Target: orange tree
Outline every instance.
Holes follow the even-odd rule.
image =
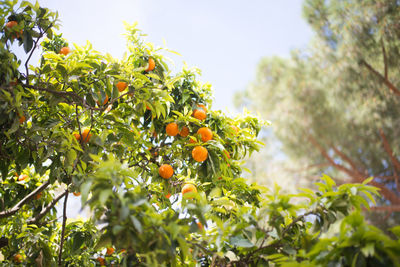
[[[127,52],[122,61],[96,52],[89,43],[83,47],[71,44],[52,31],[57,28],[57,14],[27,1],[2,1],[0,15],[1,32],[0,45],[0,167],[1,175],[0,200],[0,260],[4,265],[19,264],[46,266],[96,266],[108,265],[135,266],[239,266],[275,264],[293,265],[299,262],[318,265],[340,262],[346,265],[356,262],[387,265],[399,260],[399,240],[392,239],[366,223],[360,214],[361,206],[368,207],[375,189],[366,183],[336,187],[330,177],[324,177],[318,192],[306,190],[300,196],[305,202],[293,203],[290,197],[254,184],[248,185],[242,176],[241,161],[261,145],[256,139],[263,123],[248,114],[232,119],[217,111],[210,110],[210,85],[196,81],[196,70],[185,69],[173,76],[158,49],[144,42],[140,32],[135,26],[127,26]],[[91,217],[86,220],[67,220],[66,210],[70,193],[81,197],[82,206],[91,208]],[[40,62],[36,67],[29,64],[35,51],[40,52]],[[58,218],[54,206],[63,199],[62,217]],[[23,49],[27,55],[25,62],[14,54],[16,49]],[[330,226],[340,222],[341,235]],[[399,235],[399,228],[393,228],[394,235]]]

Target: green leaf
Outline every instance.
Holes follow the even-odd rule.
[[[231,237],[229,243],[234,246],[238,247],[242,247],[247,248],[254,247],[254,244],[249,241],[249,240],[239,236],[233,236],[235,237]]]
[[[135,216],[131,215],[130,218],[134,226],[139,233],[142,233],[142,224],[140,222]]]
[[[100,205],[104,205],[106,201],[107,201],[109,197],[112,193],[112,190],[108,189],[104,190],[102,190],[99,195],[99,197]]]
[[[23,45],[25,53],[27,53],[32,49],[33,45],[33,39],[29,31],[27,30],[25,31],[24,31],[22,35]]]
[[[80,248],[85,240],[83,234],[81,232],[77,232],[73,237],[72,252],[74,252]]]

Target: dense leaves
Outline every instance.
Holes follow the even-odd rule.
[[[0,252],[2,265],[21,264],[43,266],[208,266],[288,264],[305,261],[311,264],[348,263],[349,255],[343,252],[346,248],[359,250],[356,260],[383,264],[399,262],[399,238],[392,239],[365,223],[360,215],[361,206],[368,207],[378,189],[365,183],[336,186],[329,177],[323,177],[317,192],[305,189],[304,193],[294,196],[286,195],[246,181],[242,176],[242,160],[260,147],[261,143],[256,138],[264,122],[248,114],[235,118],[210,109],[211,87],[196,80],[197,70],[184,68],[180,73],[172,74],[164,61],[162,50],[144,42],[143,36],[134,25],[127,25],[128,50],[124,58],[120,60],[96,52],[89,43],[84,46],[73,45],[68,53],[59,51],[70,43],[52,32],[57,25],[57,15],[37,4],[2,1],[1,18],[2,23],[16,19],[26,33],[16,47],[13,36],[3,28],[1,57],[8,58],[12,63],[1,66],[0,97],[0,157],[1,171]],[[91,216],[85,220],[67,219],[65,212],[69,198],[81,195],[82,206],[90,208]],[[21,48],[27,53],[39,52],[39,43],[42,48],[38,66],[29,65],[30,55],[23,64],[13,52]],[[201,162],[194,160],[191,152],[198,145],[208,150],[207,158]],[[176,123],[180,132],[186,126],[189,134],[170,136],[166,131],[166,125]],[[159,175],[159,167],[164,163],[173,167],[173,175],[166,180]],[[203,140],[197,131],[205,126],[212,131],[212,140]],[[62,199],[62,217],[58,218],[54,207]],[[201,108],[206,116],[201,120],[191,115]],[[193,188],[182,195],[182,186]],[[334,228],[335,223],[341,226],[340,235]],[[119,82],[125,82],[128,87],[120,89]],[[326,242],[331,244],[333,252],[328,252]],[[396,236],[399,232],[396,227],[393,231]]]

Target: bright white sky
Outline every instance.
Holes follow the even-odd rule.
[[[200,1],[186,0],[70,0],[38,0],[42,6],[58,11],[62,25],[60,29],[64,37],[72,43],[84,45],[88,39],[97,51],[107,52],[120,59],[125,50],[125,46],[123,21],[130,23],[138,21],[138,28],[148,35],[148,40],[159,46],[163,46],[163,39],[167,42],[167,47],[180,53],[181,57],[168,54],[176,64],[176,72],[180,69],[184,60],[190,66],[199,67],[202,71],[201,81],[212,83],[215,93],[215,98],[213,109],[233,110],[232,98],[235,91],[243,90],[254,77],[257,64],[263,56],[288,56],[291,49],[304,47],[309,41],[311,34],[310,28],[301,15],[301,0],[253,0],[249,1],[233,0],[204,0]]]
[[[304,47],[311,38],[311,30],[301,16],[301,0],[253,0],[249,1],[231,0],[205,0],[199,1],[187,0],[69,0],[38,0],[42,6],[58,11],[62,25],[60,31],[69,42],[84,45],[88,39],[99,52],[107,52],[120,59],[125,50],[125,46],[123,21],[130,23],[137,21],[139,29],[148,35],[148,40],[159,46],[163,46],[163,39],[167,42],[167,47],[180,53],[181,57],[168,54],[176,64],[175,72],[179,71],[184,60],[189,66],[199,67],[202,71],[201,81],[210,82],[213,86],[215,93],[213,109],[229,110],[233,111],[233,93],[244,89],[254,79],[257,65],[261,58],[267,56],[289,56],[290,50]],[[79,200],[71,194],[68,209],[68,217],[76,217],[78,212]],[[59,203],[58,210],[63,206]]]

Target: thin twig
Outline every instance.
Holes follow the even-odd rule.
[[[68,187],[65,192],[66,192],[64,202],[63,209],[63,213],[62,230],[60,240],[59,253],[58,262],[59,266],[62,266],[62,253],[64,241],[65,229],[67,217],[66,213],[67,207],[68,191]]]
[[[43,31],[41,31],[39,35],[36,39],[33,46],[31,51],[25,63],[26,77],[26,85],[29,85],[29,69],[28,65],[31,58],[36,48],[39,41],[44,35],[53,25],[53,23],[49,23],[51,24]]]
[[[384,77],[387,81],[388,77],[388,70],[387,57],[386,50],[384,44],[383,37],[381,40],[382,51],[384,64]]]
[[[364,60],[362,60],[361,63],[365,66],[366,66],[368,70],[369,70],[379,78],[383,81],[383,82],[392,92],[398,96],[400,96],[400,90],[386,78],[380,73],[377,71],[369,64]]]

